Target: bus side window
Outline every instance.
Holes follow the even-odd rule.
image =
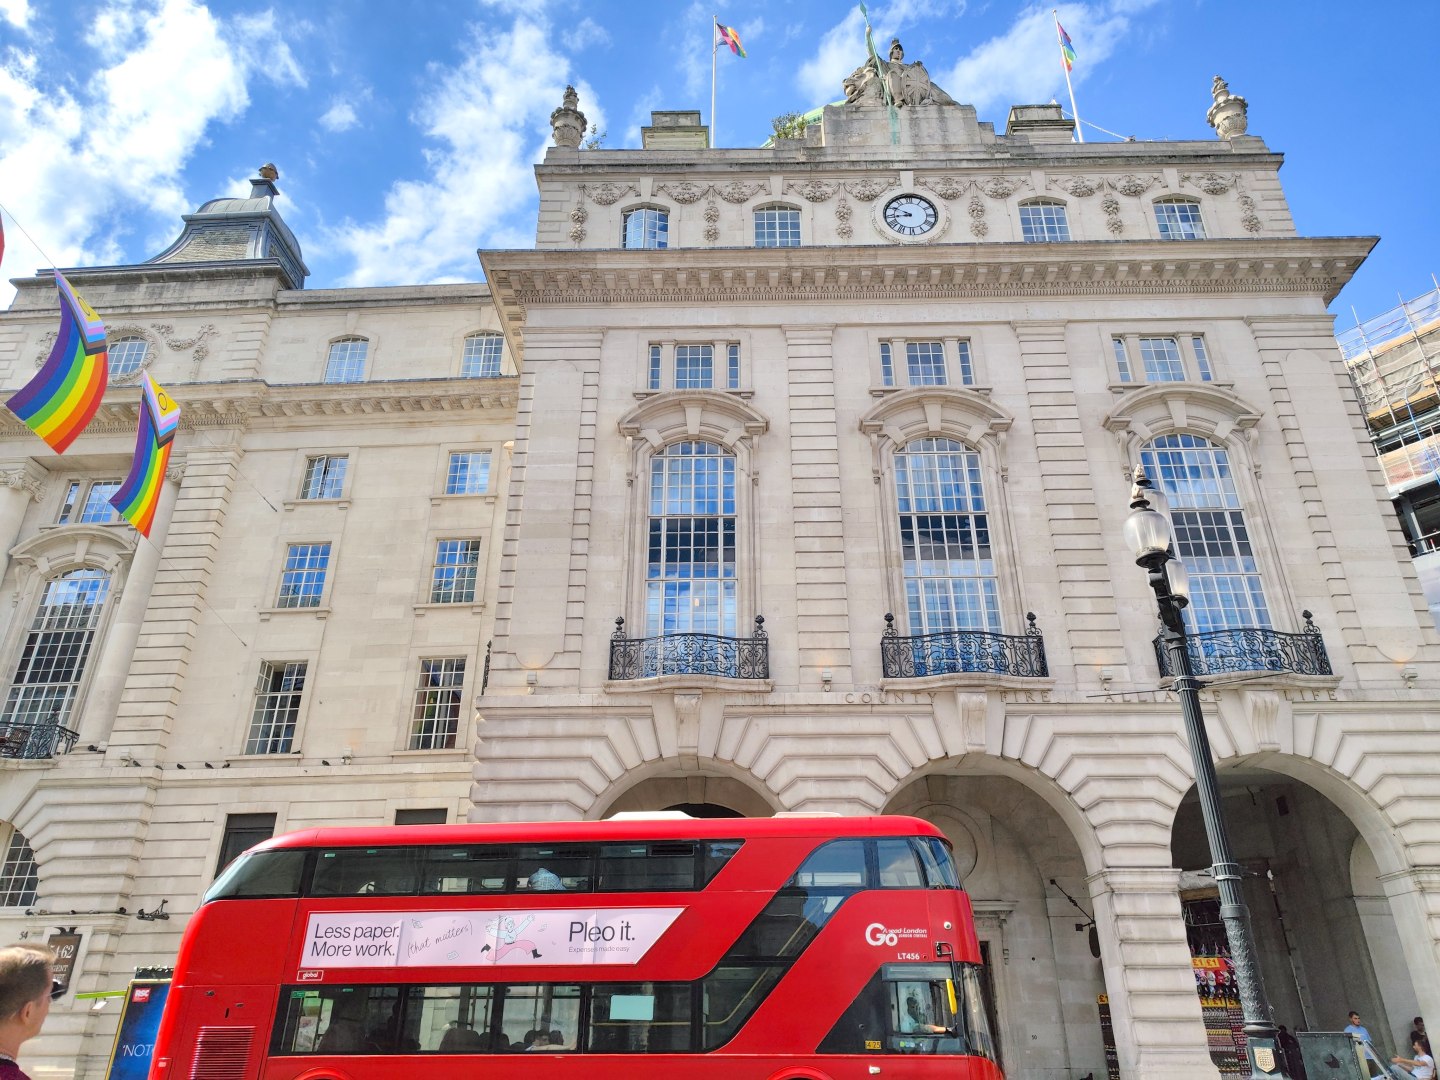
[[[958,874],[950,848],[945,841],[935,837],[918,837],[911,840],[912,845],[917,849],[925,875],[928,887],[957,889],[961,887]]]
[[[413,895],[417,893],[416,848],[342,848],[319,852],[313,878],[311,895],[322,896],[361,895]]]
[[[423,889],[426,894],[459,894],[498,893],[506,890],[511,860],[507,851],[495,848],[437,848],[427,853]]]
[[[906,837],[878,838],[877,845],[880,888],[920,889],[926,887],[915,851]]]
[[[711,840],[701,842],[704,849],[703,857],[704,865],[703,876],[700,884],[703,888],[716,876],[741,847],[743,841],[735,840]]]
[[[646,842],[603,844],[599,847],[596,871],[598,891],[659,891],[692,890],[695,884],[695,844],[691,841],[674,842]]]
[[[691,1051],[691,983],[631,983],[631,984],[597,985],[591,988],[586,1050],[598,1053],[667,1053]]]
[[[521,846],[517,851],[515,888],[520,891],[588,891],[592,888],[590,848],[579,845]]]
[[[866,876],[865,841],[856,839],[835,841],[822,845],[809,855],[789,883],[791,887],[810,889],[839,889],[856,890],[864,887]]]

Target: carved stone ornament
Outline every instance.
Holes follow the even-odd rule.
[[[58,331],[50,331],[41,337],[39,350],[34,360],[34,365],[37,369],[44,364],[53,348],[58,337]]]
[[[988,225],[985,220],[986,208],[984,203],[978,195],[972,195],[967,206],[967,212],[971,218],[970,229],[971,234],[977,238],[982,238],[988,234]]]
[[[662,184],[657,186],[655,190],[659,193],[667,194],[677,202],[686,205],[696,202],[706,193],[708,187],[688,182],[684,182],[677,185]]]
[[[969,181],[961,181],[949,176],[944,176],[938,178],[920,179],[917,184],[934,192],[942,198],[949,200],[959,199],[969,187]]]
[[[847,192],[864,202],[872,202],[881,195],[900,184],[898,176],[879,179],[865,179],[848,181],[845,185]]]
[[[26,469],[15,469],[0,473],[0,483],[9,488],[26,491],[34,502],[38,502],[42,499],[44,492],[44,483],[27,474]]]
[[[1189,183],[1209,195],[1219,195],[1227,193],[1235,183],[1234,178],[1214,173],[1207,173],[1198,175],[1180,174],[1181,183]]]
[[[575,224],[569,232],[569,238],[577,244],[583,242],[587,234],[586,228],[579,224]]]
[[[847,105],[866,105],[877,106],[892,104],[896,107],[931,105],[956,105],[955,99],[934,84],[923,62],[904,63],[904,49],[898,39],[892,39],[887,61],[873,55],[841,82]]]
[[[1156,176],[1140,177],[1133,174],[1127,174],[1109,183],[1112,189],[1123,195],[1130,197],[1138,197],[1142,195],[1158,182],[1160,178]]]
[[[764,185],[757,183],[749,184],[738,181],[732,181],[731,183],[721,186],[716,186],[715,191],[722,199],[733,204],[742,204],[763,190]]]
[[[717,204],[713,200],[708,203],[703,214],[705,221],[711,225],[717,223],[720,217],[720,211]]]
[[[719,239],[719,230],[717,225],[713,224],[707,224],[704,233],[706,240],[712,243]]]
[[[836,205],[835,214],[837,221],[837,233],[843,239],[850,239],[853,234],[853,227],[850,222],[853,214],[853,209],[847,200],[842,196]]]
[[[811,180],[801,184],[789,183],[785,191],[798,194],[808,202],[817,203],[829,200],[838,189],[838,184],[816,180]]]
[[[639,194],[639,189],[633,185],[620,185],[609,183],[605,183],[592,187],[582,184],[582,191],[594,202],[603,206],[610,206],[625,197]]]
[[[1248,231],[1254,233],[1260,232],[1263,224],[1255,211],[1255,202],[1250,196],[1241,194],[1238,201],[1242,211],[1242,226]]]
[[[1106,215],[1106,227],[1113,234],[1117,236],[1123,232],[1124,225],[1119,216],[1121,207],[1119,200],[1112,194],[1107,193],[1104,197],[1101,204],[1103,210]]]
[[[583,225],[588,219],[588,212],[583,205],[577,203],[576,207],[572,210],[570,215],[572,222],[578,225]]]
[[[1009,177],[998,176],[988,178],[977,183],[979,190],[992,199],[1000,200],[1010,198],[1019,188],[1019,182]]]
[[[1081,198],[1093,195],[1099,188],[1099,183],[1086,177],[1073,176],[1049,180],[1049,186],[1064,191],[1072,196]]]

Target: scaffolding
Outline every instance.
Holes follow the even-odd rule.
[[[1337,342],[1364,410],[1392,495],[1423,483],[1440,482],[1440,285],[1431,291],[1371,319],[1337,335]]]

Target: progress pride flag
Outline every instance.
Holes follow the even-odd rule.
[[[435,912],[315,912],[310,915],[298,967],[303,968],[476,966],[480,965],[637,964],[684,909],[669,908],[635,908],[527,909]]]

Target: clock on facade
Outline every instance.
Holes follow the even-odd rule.
[[[898,235],[908,237],[920,236],[932,230],[938,222],[938,215],[935,206],[927,200],[917,195],[910,194],[896,197],[886,204],[883,213],[883,219],[887,226]]]

